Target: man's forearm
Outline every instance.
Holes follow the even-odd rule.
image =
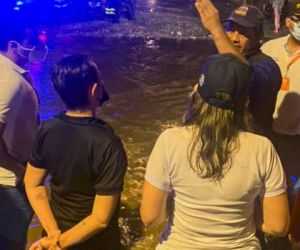
[[[103,223],[93,215],[89,215],[91,216],[88,216],[80,222],[70,229],[62,234],[59,240],[59,244],[62,249],[67,248],[73,245],[78,244],[86,240],[91,237],[98,232],[106,228],[107,224]]]
[[[34,188],[30,188],[26,186],[26,182],[25,184],[26,192],[31,205],[45,230],[47,232],[48,236],[60,229],[59,228],[51,210],[47,194],[46,187],[44,186],[39,186]]]

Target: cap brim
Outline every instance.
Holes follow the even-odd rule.
[[[234,17],[230,16],[232,17],[230,17],[224,20],[227,21],[231,21],[237,24],[248,28],[252,28],[256,27],[256,25],[250,22],[249,22],[243,18],[239,18],[238,16]]]

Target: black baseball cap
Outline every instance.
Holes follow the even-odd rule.
[[[251,76],[252,71],[249,65],[242,62],[239,58],[232,54],[228,53],[226,54],[219,54],[208,57],[204,64],[202,74],[199,80],[198,92],[204,101],[211,105],[219,108],[226,109],[234,110],[239,102],[248,96],[249,84]],[[231,97],[231,101],[226,101],[218,99],[214,95],[219,92],[228,93]]]
[[[290,1],[289,4],[289,16],[293,16],[293,15],[299,18],[300,20],[300,0],[292,0],[294,1]]]
[[[226,21],[231,21],[242,26],[249,28],[262,27],[263,25],[264,16],[261,10],[258,8],[254,6],[250,5],[241,5],[241,6],[237,8],[231,13],[230,17],[225,20]]]

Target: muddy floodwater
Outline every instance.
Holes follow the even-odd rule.
[[[64,108],[51,84],[49,73],[54,63],[66,54],[79,53],[87,54],[99,64],[104,76],[105,85],[112,99],[99,111],[99,116],[110,124],[121,138],[127,151],[129,164],[122,198],[120,224],[122,233],[122,242],[125,249],[154,249],[159,229],[147,231],[143,228],[139,218],[139,206],[146,163],[152,148],[158,136],[165,128],[180,124],[186,105],[188,95],[199,76],[202,62],[209,55],[215,52],[211,39],[202,29],[194,9],[194,1],[188,0],[139,0],[137,4],[136,20],[131,22],[122,17],[119,24],[113,24],[107,20],[90,19],[82,22],[68,20],[56,25],[52,23],[45,27],[49,35],[49,54],[46,62],[42,65],[31,65],[30,69],[40,96],[40,112],[42,120],[48,119]],[[223,1],[214,1],[220,9],[221,15],[225,16],[239,1]],[[38,238],[41,230],[38,220],[34,219],[29,231],[29,243]]]

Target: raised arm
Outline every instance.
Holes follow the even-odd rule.
[[[213,39],[218,51],[220,54],[227,53],[231,53],[235,55],[240,58],[243,62],[248,63],[247,61],[241,53],[240,51],[239,51],[234,47],[229,39],[226,34],[221,23],[218,11],[215,7],[210,0],[196,0],[195,5],[200,17],[203,27],[212,35]]]

